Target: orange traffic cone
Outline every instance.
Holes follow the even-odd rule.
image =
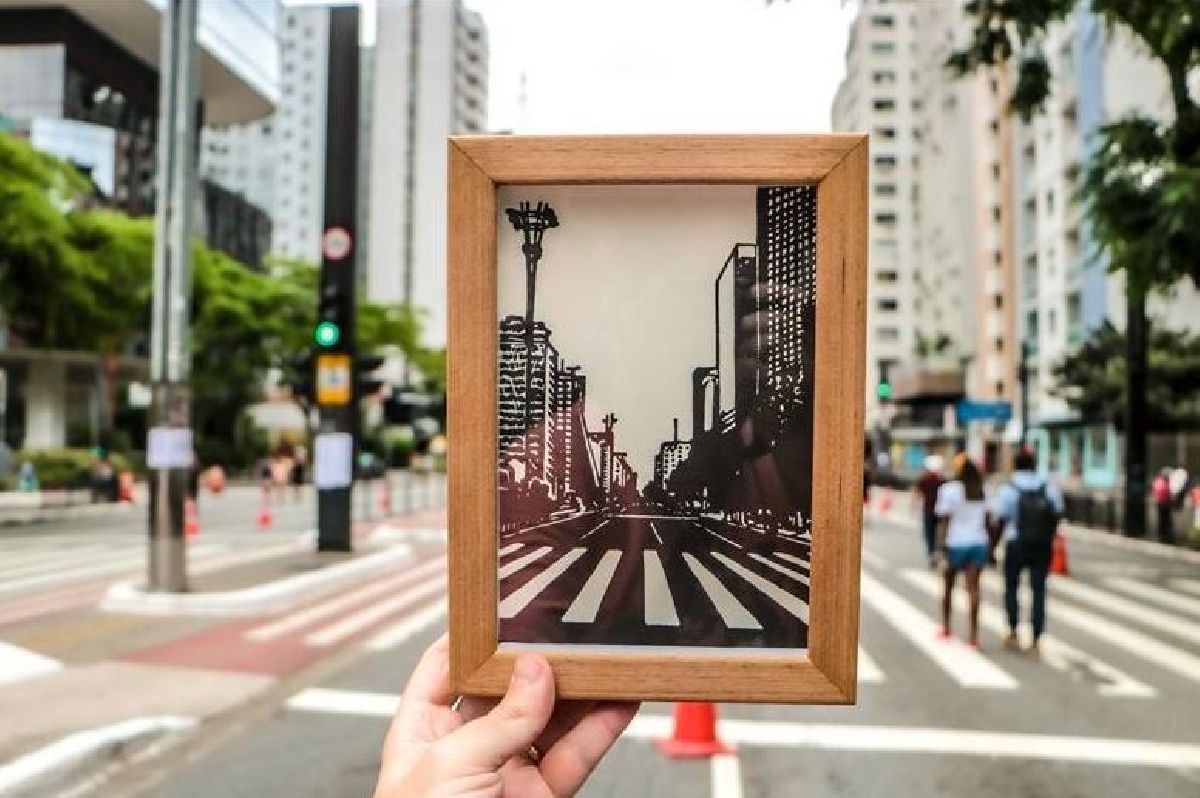
[[[1067,553],[1065,539],[1062,534],[1056,534],[1053,540],[1052,547],[1052,554],[1050,566],[1050,573],[1065,576],[1069,576],[1069,570]]]
[[[391,507],[390,486],[385,486],[380,492],[378,504],[380,512],[385,515],[390,513]]]
[[[660,751],[670,758],[702,757],[732,753],[734,748],[717,739],[716,728],[717,715],[715,703],[680,702],[675,704],[674,715],[674,730],[671,738],[654,741]]]
[[[881,491],[879,503],[879,511],[882,513],[888,513],[891,509],[893,501],[892,492],[891,488],[885,488]]]
[[[184,529],[186,538],[191,539],[197,537],[200,532],[200,528],[197,509],[195,500],[188,498],[185,502],[184,514],[185,518],[184,525]]]
[[[257,526],[260,531],[264,531],[268,529],[272,526],[273,520],[271,508],[268,503],[264,502],[260,505],[257,517]]]

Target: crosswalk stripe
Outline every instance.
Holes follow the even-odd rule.
[[[65,560],[87,560],[93,552],[113,552],[113,547],[94,545],[74,546],[58,545],[52,550],[42,548],[19,551],[6,551],[0,561],[3,573],[18,576],[29,575],[35,569],[48,564],[54,567],[61,567]],[[125,552],[133,551],[132,547],[126,547]]]
[[[306,644],[318,647],[329,647],[367,628],[389,616],[413,604],[431,597],[443,591],[446,584],[445,576],[440,574],[430,579],[347,617],[338,622],[307,635],[305,639]]]
[[[1096,685],[1097,692],[1105,696],[1139,698],[1153,698],[1158,694],[1155,689],[1112,666],[1085,653],[1050,634],[1043,634],[1039,642],[1042,658],[1051,667],[1069,674],[1078,675],[1081,667],[1107,680]],[[907,568],[902,575],[908,582],[932,597],[940,597],[944,584],[937,574]],[[1006,635],[1008,631],[1007,619],[1002,611],[986,604],[980,606],[979,621],[981,626],[1000,636]]]
[[[645,625],[650,626],[679,626],[680,622],[678,617],[662,563],[657,552],[651,551],[643,551],[644,569],[644,605]]]
[[[694,555],[684,552],[682,555],[686,564],[699,581],[727,627],[737,629],[761,630],[762,626],[757,620],[725,587],[721,580],[706,569]]]
[[[1190,680],[1200,682],[1200,658],[1179,648],[1159,641],[1124,625],[1110,621],[1086,610],[1061,602],[1056,602],[1050,610],[1052,620],[1073,626],[1104,640],[1111,645],[1126,650],[1139,658],[1180,674]],[[985,575],[983,585],[993,593],[1001,593],[1004,585],[998,575]]]
[[[664,544],[656,528],[654,523],[651,521],[649,524],[652,532],[657,542],[660,546]]]
[[[277,638],[381,594],[390,592],[411,582],[444,570],[444,562],[440,558],[407,570],[396,576],[364,587],[338,597],[286,615],[276,620],[249,630],[245,635],[247,639],[263,642]]]
[[[1171,586],[1190,593],[1200,595],[1200,580],[1181,578],[1168,580]]]
[[[503,619],[511,619],[523,610],[529,603],[588,550],[577,546],[535,576],[500,602],[498,609],[498,616]]]
[[[1142,624],[1200,645],[1200,625],[1165,613],[1160,610],[1146,607],[1138,603],[1076,581],[1055,579],[1050,581],[1050,592],[1086,602],[1104,611],[1119,614]]]
[[[600,605],[616,570],[622,555],[621,550],[607,550],[577,596],[562,617],[562,621],[568,623],[589,623],[595,621]]]
[[[809,568],[810,566],[809,562],[799,557],[782,552],[775,551],[777,552],[773,552],[773,556],[802,567]]]
[[[498,553],[501,558],[521,549],[524,544],[520,543],[513,543],[501,548]]]
[[[437,622],[446,615],[447,609],[446,601],[438,601],[431,605],[427,606],[376,635],[365,645],[368,651],[382,651],[395,648],[407,641],[412,637]]]
[[[942,670],[963,687],[982,689],[1014,689],[1019,685],[1010,675],[977,652],[956,640],[939,641],[934,638],[938,630],[936,624],[910,603],[865,572],[861,576],[861,598],[888,620],[894,628],[934,661]]]
[[[749,553],[750,557],[774,570],[800,582],[805,585],[809,585],[809,577],[796,571],[790,569],[779,565],[768,558],[756,553]]]
[[[13,683],[55,671],[59,670],[63,667],[58,661],[35,652],[5,642],[0,640],[0,685]]]
[[[543,557],[551,551],[553,547],[547,546],[543,546],[528,554],[522,556],[511,561],[500,568],[498,572],[498,579],[502,580],[519,571],[531,563]]]
[[[876,684],[886,682],[886,677],[881,669],[873,658],[859,645],[858,652],[857,674],[859,682]]]
[[[791,614],[805,623],[808,624],[808,604],[802,599],[790,593],[741,565],[722,553],[713,550],[710,554],[739,576],[778,604]]]
[[[1126,593],[1187,613],[1200,615],[1200,600],[1178,594],[1160,587],[1124,577],[1111,577],[1104,580],[1105,584],[1118,589]]]

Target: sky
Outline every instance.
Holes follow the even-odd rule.
[[[829,108],[844,70],[844,48],[854,4],[838,0],[665,0],[463,0],[467,6],[484,14],[490,42],[489,128],[520,133],[725,132],[823,132],[829,130]],[[364,39],[371,40],[375,0],[363,0]],[[322,0],[284,0],[289,6]]]

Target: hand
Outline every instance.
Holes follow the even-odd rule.
[[[499,701],[465,697],[455,710],[448,675],[448,639],[444,636],[425,653],[409,681],[385,743],[375,798],[564,798],[575,794],[636,713],[637,703],[556,702],[553,676],[549,663],[539,654],[522,654],[518,659],[505,697]]]

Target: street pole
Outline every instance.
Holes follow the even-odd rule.
[[[1017,375],[1020,391],[1020,399],[1021,417],[1018,448],[1019,452],[1025,448],[1028,428],[1029,400],[1028,390],[1029,376],[1028,369],[1029,345],[1028,341],[1022,341],[1020,347],[1020,359],[1018,364]]]
[[[314,447],[314,479],[317,490],[318,551],[352,551],[353,476],[359,426],[358,391],[355,366],[356,348],[356,302],[358,252],[356,222],[359,104],[359,12],[357,6],[337,6],[329,9],[329,37],[326,133],[323,254],[320,280],[321,292],[333,289],[343,305],[341,318],[345,322],[335,343],[318,353],[317,396],[320,420]],[[338,370],[350,383],[346,391],[332,398],[321,388],[329,381],[321,375]]]
[[[1146,533],[1146,500],[1149,481],[1146,444],[1148,427],[1146,389],[1147,379],[1147,320],[1144,294],[1131,288],[1127,293],[1126,344],[1126,378],[1125,451],[1124,534],[1130,537],[1144,537]]]
[[[183,534],[184,507],[193,455],[190,415],[188,320],[190,305],[190,240],[193,206],[197,65],[195,38],[198,0],[167,0],[163,6],[158,139],[158,185],[155,227],[150,362],[152,388],[151,427],[148,434],[147,463],[150,468],[149,549],[149,588],[154,591],[181,592],[187,589],[185,540]]]

